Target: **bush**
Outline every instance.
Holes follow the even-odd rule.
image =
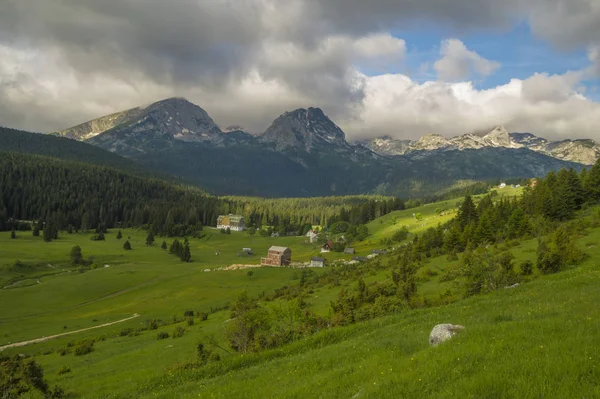
[[[194,311],[192,310],[186,310],[184,313],[184,317],[193,317],[194,315]]]
[[[169,334],[166,332],[159,332],[157,335],[157,340],[161,340],[164,339],[169,338]]]
[[[130,243],[128,240],[124,243],[123,248],[125,250],[132,250],[132,248]]]
[[[174,330],[172,334],[173,339],[174,338],[178,338],[183,336],[185,332],[185,330],[183,327],[179,326],[177,326]]]
[[[86,341],[82,343],[75,347],[74,353],[76,356],[80,356],[88,354],[94,351],[94,342],[92,341]]]
[[[200,321],[204,321],[208,319],[208,313],[204,312],[200,312],[199,311],[198,316],[200,320]]]
[[[136,330],[132,328],[125,328],[127,329],[123,329],[119,332],[119,336],[123,337],[124,336],[135,336],[139,335],[139,331]]]
[[[194,318],[192,317],[188,317],[190,318],[187,318],[186,322],[188,326],[190,326],[194,325]]]
[[[528,260],[524,261],[520,264],[520,266],[521,274],[525,276],[527,275],[531,275],[533,272],[533,262]]]
[[[61,375],[66,374],[71,372],[71,369],[67,366],[62,366],[62,368],[56,373],[59,375]]]

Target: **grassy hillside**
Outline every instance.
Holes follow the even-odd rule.
[[[139,318],[29,346],[4,350],[6,355],[21,353],[33,355],[44,368],[48,380],[81,397],[101,398],[116,397],[303,397],[541,397],[596,397],[599,393],[594,381],[599,377],[595,343],[599,338],[595,322],[600,315],[594,304],[600,299],[599,247],[600,229],[595,228],[577,242],[590,257],[583,265],[552,276],[540,276],[537,270],[519,287],[455,302],[448,305],[401,311],[397,314],[347,326],[331,328],[279,348],[252,354],[237,355],[229,349],[224,331],[231,322],[231,310],[222,309],[244,289],[252,296],[269,295],[280,287],[297,285],[305,271],[287,268],[266,268],[234,271],[214,270],[233,263],[256,264],[270,245],[291,246],[294,260],[307,260],[319,250],[302,237],[268,238],[239,233],[227,235],[208,229],[203,239],[189,239],[194,262],[186,264],[159,248],[162,238],[152,247],[144,246],[146,231],[123,230],[124,240],[117,240],[113,229],[106,236],[106,242],[91,241],[88,234],[62,234],[60,239],[47,244],[23,231],[13,240],[8,232],[0,233],[0,286],[9,288],[0,289],[0,345],[90,327],[140,314]],[[413,234],[450,218],[457,201],[452,200],[392,213],[370,223],[371,236],[357,247],[363,256],[405,224]],[[443,256],[427,259],[417,273],[419,297],[433,305],[456,301],[460,296],[462,278],[448,280],[443,278],[460,264]],[[320,276],[335,270],[342,272],[339,283],[316,284],[305,299],[310,310],[325,317],[331,313],[330,305],[343,289],[352,289],[357,285],[353,277],[344,277],[345,267],[310,271],[308,276]],[[468,328],[453,341],[432,350],[426,340],[433,325],[447,322],[464,325]],[[222,361],[202,368],[192,367],[198,342],[214,342]],[[389,282],[395,258],[390,256],[374,261],[382,264],[363,276],[368,285]],[[69,265],[69,251],[73,245],[80,245],[86,258],[91,257],[99,268],[81,273]],[[525,240],[510,249],[518,261],[536,259],[537,240]],[[76,357],[69,344],[95,338],[94,352]],[[271,311],[285,310],[292,303],[283,297],[263,304]],[[209,313],[207,321],[195,316],[193,325],[188,325],[182,314],[187,310]],[[177,326],[186,329],[182,338],[157,340],[157,333],[172,333]],[[255,257],[238,257],[241,247],[252,247]],[[147,326],[151,320],[158,320],[158,329],[133,331]],[[517,194],[519,190],[503,189],[496,198]],[[122,250],[123,241],[129,237],[134,250]],[[329,253],[326,257],[350,259],[350,255]],[[418,223],[411,214],[421,213],[423,220]],[[65,366],[69,373],[58,374]]]

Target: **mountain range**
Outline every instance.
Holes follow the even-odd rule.
[[[600,145],[591,139],[551,141],[530,133],[510,133],[501,125],[484,134],[466,134],[450,138],[446,138],[437,134],[428,134],[415,141],[409,140],[397,140],[387,136],[359,142],[378,154],[388,156],[408,155],[420,157],[436,154],[441,151],[490,148],[524,148],[550,156],[557,159],[575,162],[587,165],[593,164],[600,156]]]
[[[303,108],[283,113],[261,135],[253,135],[233,127],[222,130],[202,108],[182,98],[171,98],[106,116],[52,134],[84,142],[130,159],[146,169],[176,176],[216,194],[293,197],[374,193],[411,197],[432,194],[464,184],[493,179],[526,178],[542,175],[550,170],[573,167],[579,169],[595,160],[597,145],[590,141],[574,140],[571,145],[554,143],[528,134],[512,134],[500,127],[484,135],[465,135],[450,139],[437,135],[427,135],[416,141],[400,141],[386,137],[364,142],[350,143],[345,133],[318,108]]]

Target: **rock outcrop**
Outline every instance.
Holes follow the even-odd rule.
[[[429,337],[429,344],[432,346],[436,346],[441,343],[450,339],[457,333],[465,329],[465,327],[460,325],[446,324],[437,324],[432,330]]]

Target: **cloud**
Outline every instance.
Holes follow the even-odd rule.
[[[463,42],[457,39],[451,39],[443,41],[441,51],[442,58],[435,62],[434,67],[437,72],[440,79],[450,81],[464,80],[476,74],[482,77],[485,77],[491,74],[501,66],[498,62],[488,60],[473,51],[468,50]]]
[[[576,74],[556,75],[537,74],[525,80],[512,79],[509,83],[485,90],[477,90],[471,82],[450,83],[437,81],[431,81],[420,84],[401,74],[388,74],[372,77],[365,77],[365,95],[361,114],[359,118],[341,123],[350,138],[376,137],[385,134],[398,138],[417,138],[424,134],[438,133],[449,137],[475,131],[490,130],[498,124],[504,124],[510,131],[531,132],[553,139],[580,137],[600,138],[597,127],[600,122],[600,104],[590,101],[574,89],[578,82]]]
[[[570,122],[576,135],[590,135],[595,131],[586,120],[598,120],[587,112],[597,106],[578,93],[579,76],[540,74],[488,90],[478,90],[469,82],[414,82],[409,76],[387,73],[401,70],[407,56],[406,43],[389,32],[413,29],[431,29],[449,34],[510,29],[516,21],[527,20],[535,34],[563,49],[588,49],[596,73],[600,72],[598,6],[596,0],[452,0],[393,1],[389,0],[245,0],[179,1],[141,0],[3,0],[0,16],[0,124],[39,132],[64,128],[105,114],[175,95],[187,97],[207,110],[220,125],[239,124],[250,131],[263,131],[276,116],[295,107],[319,106],[354,137],[390,133],[399,137],[425,132],[458,133],[497,123],[562,136]],[[498,64],[481,57],[454,38],[444,44],[441,59],[434,65],[441,78],[453,81],[492,74]],[[561,25],[560,36],[551,30]],[[423,64],[423,73],[433,66]]]
[[[589,60],[593,63],[590,69],[592,75],[595,76],[600,76],[600,45],[596,46],[592,46],[589,50],[588,55]]]

